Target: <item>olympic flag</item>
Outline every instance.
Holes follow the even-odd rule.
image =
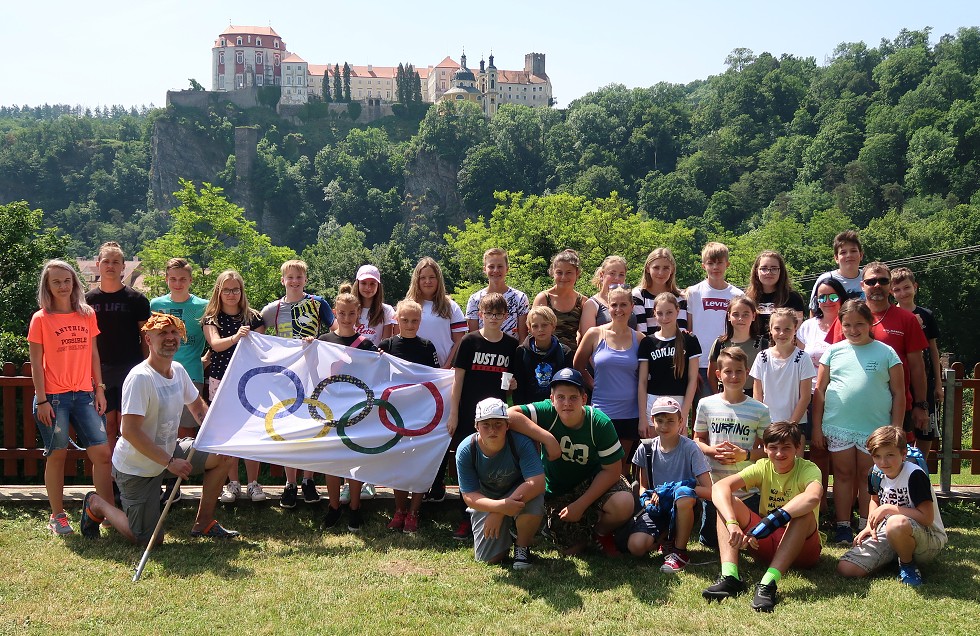
[[[451,440],[445,425],[454,372],[405,362],[397,357],[316,341],[309,343],[252,333],[239,342],[193,446],[200,450],[341,476],[408,491],[423,492],[429,488]]]

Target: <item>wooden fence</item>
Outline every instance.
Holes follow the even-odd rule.
[[[952,474],[960,474],[963,461],[970,461],[970,474],[980,474],[980,411],[977,407],[977,390],[980,386],[980,362],[973,368],[973,379],[966,379],[964,366],[960,363],[955,363],[944,372],[944,381],[945,397],[941,454],[940,488],[944,492],[950,492]],[[963,437],[967,432],[971,440],[970,448],[963,448]],[[968,404],[964,397],[967,390],[972,391]]]

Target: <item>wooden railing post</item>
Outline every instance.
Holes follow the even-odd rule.
[[[953,431],[957,414],[955,408],[955,393],[957,389],[956,371],[952,369],[945,369],[943,378],[945,394],[943,413],[942,452],[942,460],[940,476],[940,491],[948,494],[951,490],[951,481],[953,456]]]

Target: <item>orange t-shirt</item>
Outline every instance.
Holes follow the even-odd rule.
[[[92,355],[96,336],[100,333],[95,313],[85,316],[77,312],[67,313],[50,313],[39,309],[31,318],[28,335],[29,342],[43,345],[42,361],[46,394],[56,394],[79,391],[94,391]]]

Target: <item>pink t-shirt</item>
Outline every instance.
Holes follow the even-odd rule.
[[[95,311],[86,317],[78,312],[66,313],[50,313],[39,309],[31,318],[28,335],[28,342],[42,345],[43,351],[42,360],[46,395],[80,391],[90,391],[94,389],[93,380],[92,347],[99,332]]]

